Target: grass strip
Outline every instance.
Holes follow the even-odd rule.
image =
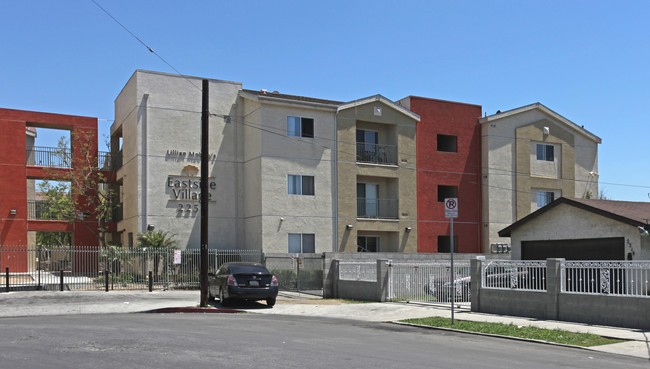
[[[401,321],[406,323],[467,331],[497,335],[530,339],[577,346],[588,347],[624,342],[625,340],[607,338],[598,335],[586,333],[578,333],[557,329],[546,329],[530,326],[520,326],[513,324],[492,323],[456,320],[454,325],[451,324],[451,319],[440,317],[432,317],[428,318],[409,319]]]

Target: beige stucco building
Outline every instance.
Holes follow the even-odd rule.
[[[508,238],[499,237],[497,232],[560,197],[596,197],[598,193],[598,146],[601,142],[600,138],[541,104],[536,103],[485,117],[480,119],[482,140],[483,252],[490,252],[491,245],[511,242]]]
[[[417,252],[417,228],[416,145],[415,136],[419,115],[379,95],[339,105],[337,113],[337,143],[338,251],[347,252],[367,251],[374,252]]]
[[[417,210],[415,154],[415,124],[420,119],[417,115],[379,95],[348,103],[283,94],[276,92],[246,90],[237,82],[209,80],[209,151],[209,247],[215,249],[245,249],[276,253],[318,253],[328,251],[378,251],[417,252]],[[121,152],[122,166],[117,170],[122,215],[117,227],[124,245],[133,246],[137,241],[137,234],[151,228],[168,231],[175,234],[181,248],[198,248],[200,240],[200,190],[201,78],[138,70],[132,76],[115,101],[115,122],[111,128],[112,152]]]

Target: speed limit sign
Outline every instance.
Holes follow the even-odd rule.
[[[456,198],[447,198],[444,200],[445,208],[445,218],[457,218],[458,216],[458,199]]]

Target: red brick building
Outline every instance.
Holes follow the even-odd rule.
[[[401,104],[420,116],[421,119],[417,126],[417,185],[418,219],[418,252],[423,253],[450,252],[450,221],[444,215],[444,198],[457,197],[459,202],[459,218],[454,219],[454,239],[457,240],[455,251],[462,253],[481,253],[481,143],[479,119],[482,112],[482,106],[413,96],[400,100]]]
[[[97,158],[97,118],[7,109],[0,109],[0,184],[0,247],[4,250],[19,250],[34,247],[35,238],[27,235],[32,231],[71,232],[73,245],[81,245],[85,247],[95,247],[99,245],[98,239],[89,228],[88,219],[84,225],[79,221],[40,219],[35,214],[33,204],[36,199],[32,180],[48,179],[55,180],[62,177],[79,166],[82,158]],[[54,148],[34,147],[34,137],[39,128],[45,128],[69,131],[71,136],[84,136],[89,144],[82,148],[73,143],[68,155],[72,160],[72,165],[53,164],[49,159]],[[5,266],[12,266],[17,273],[27,269],[27,252],[5,252],[1,253],[0,267],[4,271]],[[87,206],[77,211],[92,212],[91,208]]]

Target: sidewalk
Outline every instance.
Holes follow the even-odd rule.
[[[0,293],[0,318],[21,316],[50,315],[125,313],[143,312],[162,309],[169,312],[204,312],[198,307],[200,300],[199,291],[159,291],[155,292],[139,291],[83,292],[52,292],[40,291]],[[450,307],[423,303],[390,302],[382,303],[344,303],[339,300],[323,300],[320,296],[309,293],[283,292],[278,295],[276,306],[268,309],[264,303],[235,306],[235,310],[219,310],[221,306],[218,301],[210,303],[214,312],[246,311],[251,313],[314,316],[377,322],[389,322],[412,318],[419,318],[437,316],[451,318]],[[455,319],[462,320],[493,322],[551,329],[561,329],[574,332],[586,332],[608,337],[630,340],[629,342],[602,346],[588,349],[650,359],[650,332],[624,328],[608,327],[556,321],[546,321],[528,318],[476,313],[464,308],[455,310]]]

